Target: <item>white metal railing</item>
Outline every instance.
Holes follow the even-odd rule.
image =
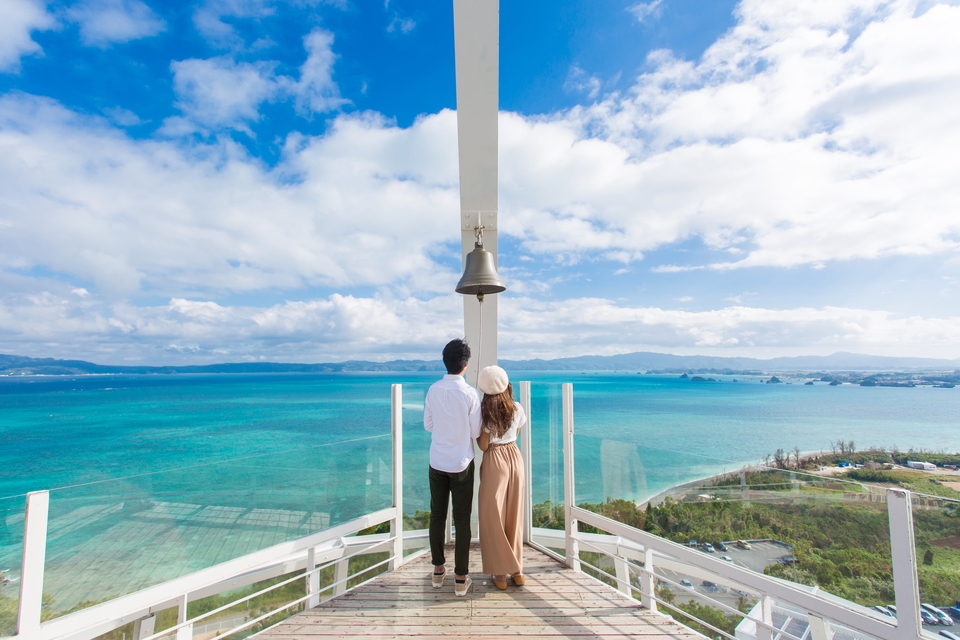
[[[318,605],[322,593],[342,594],[351,580],[383,566],[389,571],[424,552],[426,531],[402,533],[402,386],[394,383],[391,390],[391,426],[393,442],[392,506],[331,528],[290,541],[42,623],[41,610],[49,494],[45,490],[28,494],[16,638],[24,640],[86,640],[135,622],[134,640],[191,639],[194,632],[218,613],[300,579],[306,582],[303,596],[250,620],[234,619],[235,624],[219,631],[224,635],[249,628],[278,613],[302,605],[308,608]],[[711,602],[712,606],[731,614],[744,615],[728,605],[662,575],[664,569],[761,595],[757,606],[748,614],[758,640],[829,640],[852,636],[882,640],[917,640],[925,637],[921,622],[910,492],[898,489],[886,490],[898,618],[883,617],[833,595],[739,567],[576,506],[573,387],[568,383],[562,385],[564,513],[564,531],[532,527],[532,428],[521,430],[521,452],[527,471],[523,541],[578,570],[603,576],[625,594],[638,596],[642,606],[654,611],[663,606],[731,640],[738,639],[685,612],[656,595],[658,581]],[[296,572],[296,576],[188,620],[187,603]],[[775,606],[806,613],[810,638],[798,637],[773,624]],[[387,552],[387,559],[348,575],[349,560],[362,555]],[[156,612],[176,606],[179,619],[174,627],[155,633]],[[580,557],[582,549],[612,558],[613,573]],[[520,401],[532,425],[531,382],[519,382]],[[356,532],[389,521],[391,533],[357,537]],[[334,582],[321,588],[320,571],[334,566]],[[607,533],[597,534],[579,532],[581,522]],[[404,547],[422,550],[405,558]]]
[[[625,593],[638,595],[643,606],[654,611],[664,606],[731,640],[737,639],[671,604],[655,594],[658,580],[708,601],[711,605],[727,613],[745,615],[739,611],[656,572],[658,567],[760,595],[760,602],[748,615],[756,627],[756,640],[803,640],[772,624],[774,607],[806,613],[810,637],[814,640],[829,640],[840,635],[885,640],[915,640],[935,637],[922,630],[911,498],[911,492],[900,489],[886,489],[895,593],[898,616],[894,619],[874,613],[854,603],[821,591],[748,570],[576,506],[573,391],[572,383],[564,383],[562,389],[565,530],[561,532],[536,529],[530,539],[532,545],[559,558],[548,546],[565,548],[563,562],[578,572],[587,564],[591,573],[601,574]],[[588,563],[580,556],[582,548],[613,559],[614,573]],[[608,534],[588,534],[578,531],[581,521]],[[639,576],[639,587],[630,578],[634,575]]]
[[[220,631],[222,635],[247,629],[281,612],[303,604],[309,608],[318,604],[322,593],[342,594],[351,580],[382,567],[391,570],[419,554],[404,557],[404,544],[421,549],[425,532],[403,535],[402,474],[402,386],[394,383],[391,390],[392,474],[392,506],[360,517],[337,526],[245,555],[205,569],[47,621],[42,622],[43,585],[49,506],[49,491],[40,491],[27,494],[17,624],[15,638],[19,640],[88,640],[134,622],[133,640],[156,640],[167,637],[190,640],[196,625],[239,604],[299,580],[305,580],[305,595],[268,612]],[[189,602],[295,572],[295,576],[211,611],[188,619],[187,606]],[[384,552],[388,553],[387,559],[348,575],[349,560],[358,556]],[[156,613],[172,607],[177,607],[177,625],[155,633]],[[357,532],[389,521],[390,533],[356,537]],[[321,590],[320,571],[334,566],[335,580]]]

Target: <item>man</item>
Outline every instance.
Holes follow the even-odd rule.
[[[465,596],[472,582],[468,574],[471,531],[470,526],[474,481],[474,440],[480,436],[481,420],[480,398],[477,391],[468,385],[463,378],[471,355],[470,347],[461,339],[454,339],[443,348],[443,361],[448,374],[431,386],[426,396],[424,410],[424,425],[426,430],[432,433],[429,476],[431,496],[431,511],[429,535],[434,568],[432,583],[435,588],[441,588],[446,573],[444,552],[445,526],[449,500],[452,495],[453,522],[456,528],[455,547],[455,596]]]

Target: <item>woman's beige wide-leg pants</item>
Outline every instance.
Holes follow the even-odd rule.
[[[480,485],[478,499],[479,530],[483,573],[495,575],[511,575],[522,571],[522,539],[524,475],[523,461],[516,445],[512,443],[491,444],[483,456],[480,472]]]

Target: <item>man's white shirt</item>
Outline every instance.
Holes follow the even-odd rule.
[[[433,434],[430,452],[430,466],[436,470],[451,473],[458,473],[466,469],[474,458],[474,440],[480,436],[481,420],[480,398],[477,391],[466,383],[463,376],[448,374],[431,386],[426,396],[424,408],[424,428]]]

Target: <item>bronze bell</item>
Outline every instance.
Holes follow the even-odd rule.
[[[499,293],[507,289],[497,273],[493,254],[483,249],[482,244],[477,242],[474,250],[467,254],[464,272],[456,288],[457,293],[468,295],[476,295],[481,298],[485,294]]]

